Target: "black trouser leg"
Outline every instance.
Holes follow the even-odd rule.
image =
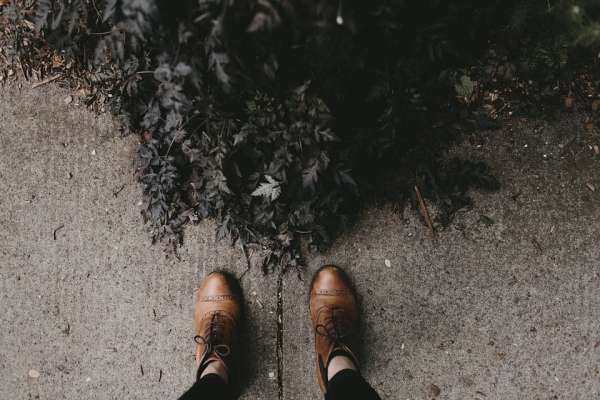
[[[328,382],[325,400],[381,400],[379,396],[375,391],[362,377],[359,373],[353,370],[347,369],[339,372]]]
[[[230,400],[230,393],[228,385],[224,382],[222,378],[215,374],[208,374],[197,380],[192,387],[179,398],[179,400]]]

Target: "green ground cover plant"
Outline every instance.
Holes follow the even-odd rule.
[[[375,201],[416,202],[412,188],[420,187],[424,197],[439,208],[434,221],[444,227],[457,209],[470,206],[469,188],[494,190],[500,185],[486,165],[475,160],[446,159],[444,150],[466,130],[495,128],[501,125],[500,97],[487,102],[486,91],[508,87],[520,94],[528,86],[533,101],[521,101],[523,111],[540,99],[557,104],[557,98],[573,96],[577,74],[589,71],[587,83],[594,86],[594,54],[600,35],[600,1],[412,1],[196,0],[171,2],[155,0],[0,0],[2,57],[5,66],[0,77],[8,80],[8,70],[43,79],[58,74],[65,83],[78,88],[87,105],[107,108],[121,120],[123,134],[132,133],[140,136],[135,172],[142,185],[145,204],[144,215],[154,239],[177,246],[182,239],[185,225],[212,217],[218,222],[217,237],[246,246],[258,245],[265,250],[264,270],[302,265],[301,243],[316,251],[325,248],[354,221],[366,204]]]

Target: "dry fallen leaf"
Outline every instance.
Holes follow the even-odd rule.
[[[64,61],[61,56],[60,56],[56,54],[52,56],[52,67],[55,68],[59,68],[63,66],[64,65]]]
[[[437,385],[433,384],[431,384],[429,390],[430,388],[430,396],[433,398],[435,398],[439,396],[441,392],[441,390]]]
[[[568,96],[564,98],[564,103],[565,107],[567,110],[571,110],[573,107],[574,102],[574,98],[572,96]]]
[[[32,22],[28,20],[24,19],[23,22],[24,25],[30,30],[34,30],[35,28],[35,24]]]
[[[597,99],[592,102],[592,111],[595,112],[599,110],[600,110],[600,100]]]

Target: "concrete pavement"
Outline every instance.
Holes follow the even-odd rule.
[[[600,397],[600,201],[599,158],[588,145],[600,144],[597,134],[583,132],[578,115],[560,116],[555,122],[516,120],[504,130],[479,133],[452,153],[488,162],[502,182],[502,190],[493,194],[475,193],[475,209],[459,212],[451,226],[439,232],[435,242],[411,210],[397,212],[387,207],[369,209],[358,224],[323,255],[310,255],[305,271],[263,276],[258,266],[248,270],[243,251],[215,241],[214,226],[209,222],[188,228],[179,259],[165,254],[160,246],[152,246],[140,215],[140,191],[131,172],[136,139],[116,137],[114,124],[108,116],[96,116],[75,102],[64,104],[69,91],[50,85],[34,89],[12,85],[0,87],[0,318],[0,399],[175,399],[194,381],[191,321],[195,286],[210,271],[224,267],[241,277],[248,310],[249,352],[242,399],[320,399],[315,377],[307,296],[311,275],[322,263],[335,263],[347,269],[358,287],[364,318],[363,373],[385,399],[592,399]],[[573,134],[582,140],[565,146]]]

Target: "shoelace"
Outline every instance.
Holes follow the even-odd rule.
[[[198,344],[203,344],[205,347],[204,355],[209,354],[214,352],[222,358],[227,357],[230,353],[230,347],[227,345],[222,343],[225,329],[225,324],[226,322],[223,315],[218,312],[214,312],[211,317],[211,321],[204,335],[196,335],[193,340]]]
[[[317,324],[315,329],[318,334],[327,338],[335,344],[339,343],[350,334],[350,325],[342,309],[335,308],[331,308],[327,316],[321,324]]]

